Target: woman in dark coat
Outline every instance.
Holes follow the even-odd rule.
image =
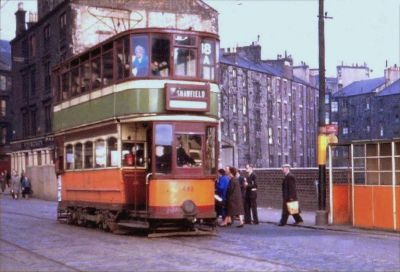
[[[240,223],[237,227],[244,227],[244,211],[241,190],[240,185],[236,177],[237,170],[233,167],[229,167],[229,176],[230,180],[228,190],[226,203],[227,213],[224,222],[221,226],[227,226],[232,224],[232,216],[239,216]]]

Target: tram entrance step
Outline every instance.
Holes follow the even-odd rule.
[[[116,224],[119,226],[130,228],[135,228],[146,229],[150,227],[149,223],[147,222],[139,221],[135,221],[129,220],[131,221],[121,221]]]

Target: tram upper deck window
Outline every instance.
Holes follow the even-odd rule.
[[[116,55],[117,67],[117,80],[122,79],[129,77],[131,68],[130,70],[129,58],[130,54],[129,43],[129,37],[125,37],[116,41],[116,51],[117,57]]]
[[[103,46],[102,63],[103,68],[102,72],[103,86],[106,86],[111,84],[113,80],[113,44],[112,42]]]
[[[90,83],[91,77],[90,79],[91,74],[90,67],[90,62],[88,61],[84,61],[80,66],[81,85],[81,92],[84,93],[89,91],[90,89]]]
[[[168,77],[169,75],[169,69],[170,47],[170,40],[168,36],[154,36],[152,39],[152,49],[151,68],[151,72],[153,76]]]
[[[69,75],[70,75],[69,72],[66,72],[61,75],[61,100],[64,100],[68,98],[69,86],[70,86]]]
[[[196,77],[196,68],[197,64],[196,57],[196,52],[197,48],[195,48],[196,44],[196,38],[192,36],[186,35],[175,35],[174,62],[174,67],[175,75],[177,76]]]
[[[100,57],[97,57],[91,60],[91,89],[93,90],[99,88],[101,85],[101,61]]]
[[[148,76],[149,71],[148,44],[148,37],[143,35],[139,36],[140,35],[135,35],[131,37],[132,55],[132,60],[131,67],[133,76],[138,77],[144,77]]]
[[[172,158],[172,125],[166,124],[157,124],[155,130],[155,154],[156,172],[166,174],[171,172]]]
[[[183,134],[179,134],[176,136],[177,144],[177,148],[176,152],[177,156],[177,167],[202,167],[202,142],[201,135]]]
[[[209,80],[214,80],[215,78],[216,53],[215,46],[215,41],[207,39],[203,39],[201,43],[201,49],[200,47],[201,57],[201,75],[202,79]]]
[[[75,63],[80,61],[79,60],[75,60],[74,66],[71,69],[71,96],[73,97],[78,95],[81,93],[80,86],[81,86],[80,82],[79,71],[79,67],[77,63]]]

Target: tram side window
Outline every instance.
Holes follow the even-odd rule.
[[[113,80],[113,54],[112,50],[110,50],[102,55],[103,73],[103,85],[106,86],[111,84]]]
[[[74,160],[73,147],[70,143],[68,146],[67,144],[65,151],[66,149],[66,169],[69,170],[73,169]]]
[[[131,41],[133,55],[132,56],[132,60],[131,67],[133,76],[138,77],[143,77],[148,76],[149,65],[148,50],[148,37],[143,35],[139,36],[132,36],[132,43]]]
[[[201,44],[201,75],[202,79],[209,80],[214,80],[215,78],[215,42],[211,40],[205,39],[204,39]]]
[[[152,51],[151,68],[151,72],[153,76],[168,77],[169,75],[169,68],[170,46],[170,39],[167,37],[157,36],[152,38]]]
[[[144,143],[142,143],[124,142],[122,146],[123,167],[124,166],[132,166],[143,167],[145,166],[144,147]]]
[[[107,140],[107,166],[112,167],[118,166],[119,161],[118,148],[118,143],[116,138],[114,137],[112,137]]]
[[[106,165],[106,144],[104,140],[102,139],[100,139],[95,142],[95,168],[104,168]]]
[[[69,73],[67,72],[63,74],[62,73],[62,78],[61,89],[62,95],[61,99],[64,100],[66,100],[68,98],[69,84]]]
[[[128,36],[123,38],[116,41],[116,51],[117,57],[116,55],[117,61],[117,79],[123,79],[129,77],[130,73],[129,54],[130,56],[129,47],[129,40]]]
[[[190,48],[196,46],[195,38],[191,36],[181,35],[175,35],[174,62],[174,67],[175,75],[177,76],[196,77],[196,68],[197,64],[196,57],[196,48]]]
[[[156,136],[155,143],[155,154],[156,168],[156,172],[166,174],[171,172],[172,158],[172,125],[166,124],[156,124],[155,135]]]
[[[217,169],[216,162],[216,136],[217,138],[216,132],[216,128],[214,127],[208,127],[206,133],[206,154],[205,152],[206,160],[205,159],[206,166],[206,173],[211,174],[216,174]]]
[[[90,62],[87,61],[80,66],[81,84],[81,92],[84,93],[90,90]]]
[[[79,73],[79,66],[78,66],[71,68],[71,96],[76,96],[80,94],[80,90]]]
[[[180,134],[176,136],[177,142],[177,167],[202,167],[202,146],[201,135]]]
[[[83,148],[81,143],[77,143],[76,145],[75,143],[75,151],[74,155],[75,165],[75,169],[82,169],[82,148]]]
[[[87,142],[85,143],[84,154],[84,166],[87,170],[87,168],[92,168],[93,166],[93,143],[91,142]]]
[[[101,61],[99,57],[97,57],[91,61],[91,82],[92,90],[100,87],[101,85],[101,77],[100,73],[101,69]]]

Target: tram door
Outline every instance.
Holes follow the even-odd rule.
[[[151,164],[149,158],[151,158],[152,132],[151,123],[139,122],[133,123],[123,124],[121,129],[122,155],[122,168],[126,200],[133,210],[140,212],[146,210],[147,206],[147,193],[146,178],[147,174],[151,172]]]

